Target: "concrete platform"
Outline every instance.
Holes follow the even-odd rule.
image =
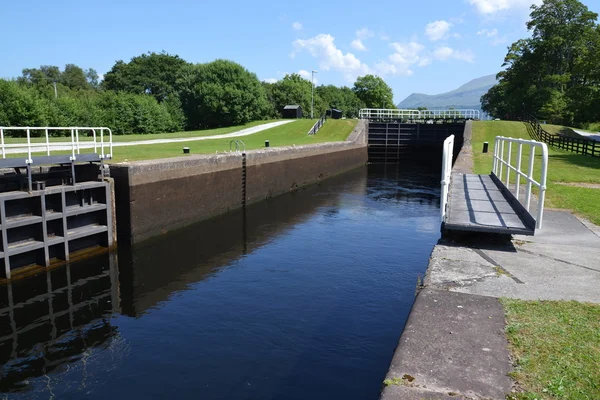
[[[529,216],[525,215],[526,211],[511,196],[505,188],[488,175],[460,174],[455,174],[452,178],[449,197],[447,218],[443,228],[448,231],[455,230],[462,231],[507,234],[531,235],[535,234],[535,221]]]
[[[404,331],[386,379],[395,382],[386,386],[382,394],[382,400],[397,399],[442,399],[475,398],[503,399],[510,390],[511,384],[508,374],[511,369],[504,331],[504,311],[497,299],[429,289],[424,289],[419,294]]]

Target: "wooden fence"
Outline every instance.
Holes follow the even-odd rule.
[[[579,138],[560,135],[553,135],[544,130],[537,119],[532,116],[526,116],[524,120],[527,124],[527,128],[530,135],[535,140],[547,143],[548,145],[552,147],[569,151],[579,154],[587,155],[596,157],[600,157],[600,142],[585,138]]]

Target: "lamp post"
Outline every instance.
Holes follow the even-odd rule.
[[[319,72],[315,70],[312,70],[311,73],[311,119],[315,118],[314,117],[314,74]]]

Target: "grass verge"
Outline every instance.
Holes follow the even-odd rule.
[[[502,299],[507,319],[506,332],[516,369],[510,374],[516,381],[519,391],[507,397],[511,399],[550,399],[554,398],[577,399],[600,399],[600,370],[599,366],[600,354],[600,305],[575,302],[543,301],[526,301]]]
[[[315,135],[310,136],[306,134],[317,120],[298,120],[287,124],[272,128],[247,136],[233,138],[193,141],[181,143],[175,143],[120,147],[115,147],[113,162],[133,161],[182,156],[182,147],[189,147],[191,154],[212,154],[229,150],[229,146],[232,139],[242,140],[245,144],[247,150],[264,148],[265,140],[269,140],[271,147],[312,144],[327,142],[345,141],[357,124],[357,120],[332,120],[327,121],[322,129]]]
[[[191,131],[166,133],[148,134],[139,134],[113,135],[113,142],[125,142],[145,140],[183,138],[200,137],[218,135],[232,133],[241,130],[277,121],[279,120],[264,120],[262,121],[255,121],[242,125],[212,129]],[[17,144],[26,143],[26,138],[19,138],[5,137],[5,144]],[[51,137],[49,142],[58,142],[71,141],[71,136],[63,136],[59,137]],[[31,137],[31,143],[45,143],[45,136],[43,137]],[[93,137],[88,137],[80,136],[80,141],[92,141]],[[37,135],[42,135],[43,131],[32,131],[32,136]]]
[[[600,158],[581,155],[549,147],[549,162],[546,201],[546,207],[570,209],[600,226],[600,189],[574,186],[564,186],[559,183],[600,184]],[[480,174],[489,174],[492,168],[493,146],[495,136],[502,136],[531,139],[524,123],[505,121],[479,121],[473,123],[473,138],[472,143],[474,155],[474,172]],[[490,152],[485,154],[481,152],[484,140],[491,144]],[[535,169],[535,176],[539,177],[541,173],[541,164],[539,155]],[[516,160],[516,147],[513,147],[513,160]],[[523,158],[523,166],[527,165],[528,156]]]

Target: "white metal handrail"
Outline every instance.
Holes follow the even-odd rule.
[[[446,138],[443,144],[442,167],[441,194],[440,204],[441,212],[441,221],[445,222],[447,204],[448,204],[449,187],[451,179],[452,164],[454,151],[454,134]]]
[[[511,171],[516,172],[516,180],[513,194],[518,201],[520,201],[520,192],[521,176],[527,181],[525,195],[525,208],[529,213],[530,209],[532,192],[532,185],[539,188],[536,224],[537,230],[542,228],[546,187],[548,160],[548,149],[546,144],[539,141],[518,139],[499,136],[495,138],[495,143],[493,165],[493,172],[500,181],[505,182],[505,186],[509,189],[510,185]],[[536,148],[540,148],[542,161],[540,178],[539,182],[534,179],[534,168]],[[529,148],[529,159],[527,173],[521,170],[524,146]],[[518,145],[516,161],[516,166],[512,164],[512,151],[513,143]],[[505,154],[506,143],[509,145]],[[503,170],[506,165],[506,171]]]
[[[51,151],[71,151],[71,161],[76,161],[78,153],[79,155],[82,149],[93,149],[95,154],[100,151],[99,158],[104,159],[112,159],[113,149],[112,132],[110,128],[104,127],[16,127],[0,126],[0,146],[3,160],[10,154],[20,154],[27,153],[26,164],[33,164],[32,155],[34,153],[46,152],[46,156],[51,156]],[[26,133],[26,138],[14,138],[17,139],[26,139],[26,143],[5,143],[5,137],[7,133],[18,133],[17,132]],[[66,141],[50,142],[51,133],[57,131],[70,132],[70,141]],[[45,137],[45,143],[32,143],[32,132],[42,131],[41,135],[36,137]],[[92,133],[92,141],[79,141],[79,132]],[[106,143],[104,137],[107,132],[108,140]]]
[[[359,110],[359,119],[420,119],[424,120],[435,119],[480,119],[481,114],[480,110],[472,109],[446,110],[422,110],[400,109],[381,109],[365,108]]]

